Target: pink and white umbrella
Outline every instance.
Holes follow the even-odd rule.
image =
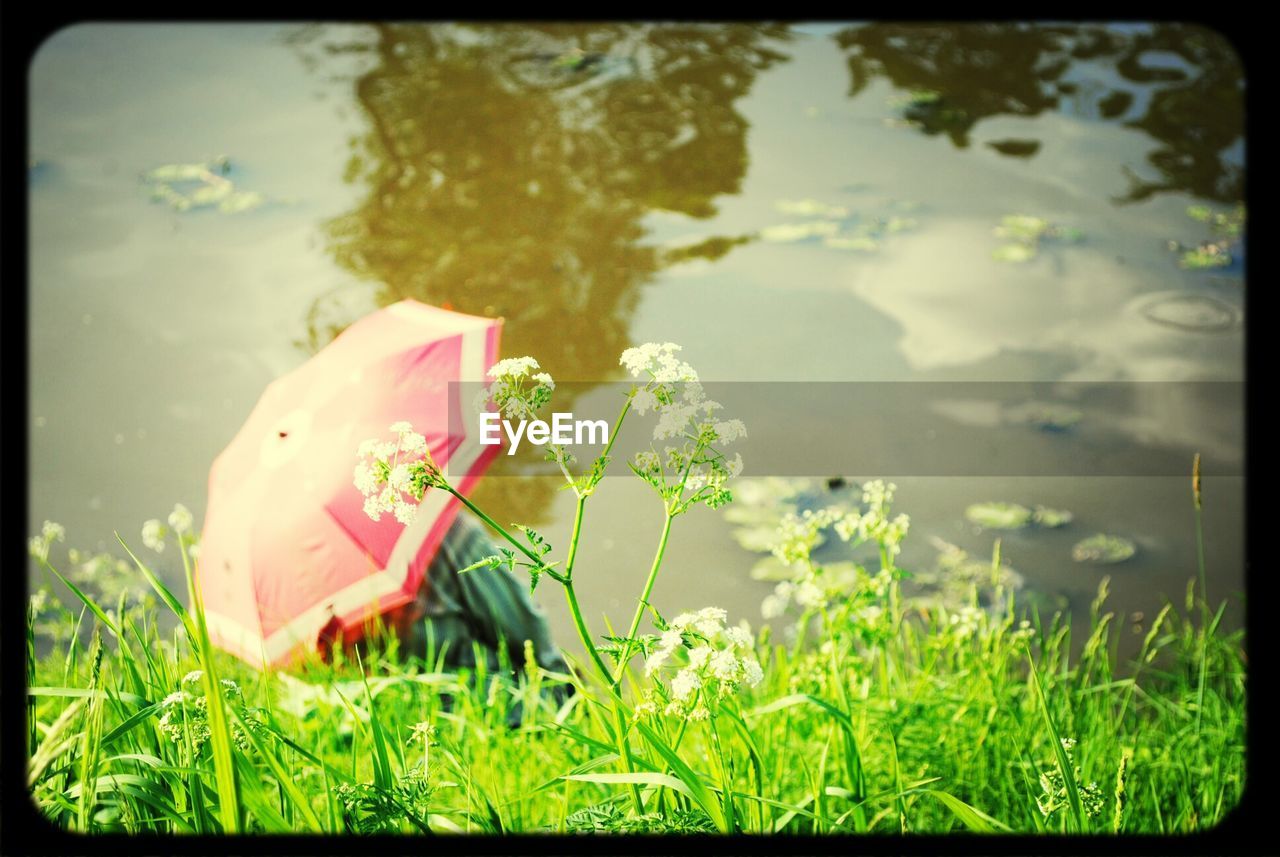
[[[429,490],[413,522],[406,527],[389,514],[374,522],[363,512],[363,496],[353,483],[357,446],[366,438],[390,439],[389,425],[407,419],[422,434],[437,465],[463,475],[454,485],[465,494],[501,447],[479,444],[474,421],[460,420],[459,381],[480,382],[497,357],[501,322],[440,309],[407,299],[361,319],[305,364],[270,384],[238,434],[213,464],[196,579],[213,642],[256,666],[285,664],[316,648],[321,633],[356,629],[368,619],[413,600],[429,564],[461,504],[445,491]]]

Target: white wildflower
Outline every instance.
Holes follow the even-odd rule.
[[[645,674],[650,675],[661,668],[667,661],[672,653],[672,649],[666,648],[659,648],[649,655],[645,664]]]
[[[366,496],[375,490],[377,485],[377,481],[376,476],[372,468],[364,462],[360,462],[354,467],[353,478],[355,486],[362,494]]]
[[[682,612],[672,619],[668,627],[677,631],[683,631],[693,623],[697,617],[697,613],[687,612]]]
[[[657,714],[657,706],[655,702],[651,700],[645,700],[635,706],[634,713],[635,717],[652,716]]]
[[[740,419],[733,419],[729,420],[716,422],[714,426],[715,431],[722,443],[729,443],[746,436],[747,432],[744,424]]]
[[[411,471],[407,464],[403,463],[397,465],[393,468],[388,476],[388,486],[398,491],[407,491],[410,486]]]
[[[182,504],[178,502],[168,517],[168,523],[174,532],[181,534],[188,532],[193,527],[193,516],[189,509]]]
[[[723,624],[727,617],[727,613],[724,609],[716,607],[706,607],[697,612],[694,625],[699,632],[709,637],[716,635],[724,628]]]
[[[48,542],[58,541],[61,542],[65,540],[65,529],[62,525],[52,521],[46,520],[42,526],[42,537]]]
[[[753,658],[747,658],[743,660],[744,680],[748,687],[754,688],[760,684],[764,677],[762,668],[757,660]]]
[[[532,376],[532,379],[539,384],[546,387],[551,390],[555,390],[555,383],[551,375],[542,371]]]
[[[658,406],[658,400],[655,394],[647,388],[641,388],[636,391],[632,398],[632,409],[636,411],[639,415],[645,415],[647,411]]]
[[[699,675],[692,669],[684,669],[679,672],[671,682],[671,689],[674,699],[684,701],[702,686],[702,681]]]
[[[506,377],[515,378],[524,377],[532,370],[541,368],[534,358],[526,356],[524,357],[510,358],[498,361],[488,371],[489,376],[495,378]]]
[[[410,422],[401,420],[394,423],[389,427],[390,431],[397,434],[403,434],[412,431],[413,428]]]
[[[165,545],[164,539],[167,531],[163,523],[156,519],[150,519],[144,523],[141,533],[141,537],[144,545],[157,553],[163,552]]]
[[[741,454],[735,454],[733,458],[728,460],[725,465],[726,472],[729,478],[735,478],[741,474],[743,469],[743,460]]]
[[[675,403],[658,408],[659,419],[653,433],[654,440],[663,440],[677,437],[682,435],[691,418],[696,412],[696,406],[688,404],[679,404]]]
[[[422,453],[426,451],[427,446],[425,437],[418,433],[411,431],[407,431],[401,437],[400,444],[402,451],[413,453]]]
[[[661,463],[659,457],[655,452],[649,451],[641,451],[635,455],[633,462],[637,470],[643,473],[652,473],[661,469]]]
[[[795,589],[795,584],[789,581],[781,581],[775,587],[774,592],[764,598],[761,607],[761,613],[764,619],[774,619],[783,615],[789,605]]]
[[[822,589],[811,580],[804,580],[797,587],[794,594],[794,600],[801,607],[806,609],[817,608],[825,602],[825,595]]]
[[[701,668],[709,661],[715,651],[709,645],[701,645],[689,651],[688,658],[689,667],[696,670]]]
[[[709,665],[712,674],[723,681],[732,682],[737,680],[739,667],[739,662],[730,650],[722,650],[711,657]]]

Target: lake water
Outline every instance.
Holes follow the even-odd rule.
[[[1084,405],[1079,429],[1035,433],[1025,464],[1108,450],[1137,457],[1155,451],[1186,466],[1098,475],[997,476],[875,472],[900,484],[896,508],[913,516],[904,567],[932,565],[931,535],[988,556],[993,537],[964,520],[967,505],[992,499],[1071,510],[1069,527],[1004,533],[1003,554],[1034,591],[1065,599],[1078,616],[1108,573],[1116,609],[1151,612],[1182,593],[1196,569],[1189,475],[1192,452],[1205,452],[1206,552],[1213,600],[1243,592],[1243,243],[1224,268],[1183,269],[1179,250],[1215,240],[1211,226],[1188,215],[1191,205],[1228,215],[1243,196],[1243,75],[1237,56],[1219,35],[1195,27],[645,26],[611,24],[575,27],[436,26],[80,25],[53,35],[30,70],[30,532],[47,518],[66,524],[69,545],[104,550],[181,501],[202,517],[208,469],[266,387],[363,314],[404,297],[505,319],[503,355],[533,354],[560,380],[619,381],[618,352],[644,340],[676,341],[705,378],[739,382],[956,382],[941,413],[978,428],[1000,415],[962,382],[1135,382],[1132,393]],[[661,527],[661,509],[638,479],[611,479],[591,502],[578,575],[588,617],[625,624]],[[666,613],[715,603],[755,622],[769,585],[746,574],[756,557],[739,547],[721,513],[699,508],[678,521],[654,600]],[[552,480],[491,478],[476,496],[498,518],[535,524],[559,550],[566,546],[573,502]],[[214,163],[209,189],[232,187],[246,210],[176,209],[144,175],[163,164]],[[1106,568],[1073,562],[1071,544],[1097,531],[1125,536],[1139,547],[1133,560]],[[849,444],[897,443],[892,462],[932,440],[864,433],[852,422]],[[563,602],[550,584],[539,591],[561,640],[573,639]],[[1030,239],[994,235],[1006,215],[1032,215]]]

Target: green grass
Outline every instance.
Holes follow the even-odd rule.
[[[766,630],[755,643],[766,679],[721,705],[709,720],[686,722],[654,714],[631,719],[621,741],[606,682],[584,664],[577,675],[449,674],[375,650],[368,663],[310,664],[292,674],[259,673],[209,647],[198,607],[190,614],[150,575],[159,597],[69,611],[92,635],[72,636],[40,658],[28,647],[31,702],[29,789],[41,810],[63,828],[87,832],[321,832],[732,831],[796,833],[996,831],[1171,833],[1209,829],[1234,807],[1243,789],[1245,678],[1242,632],[1226,633],[1216,612],[1190,589],[1184,610],[1169,606],[1146,630],[1138,656],[1123,663],[1117,654],[1122,633],[1100,594],[1085,639],[1073,641],[1070,625],[1061,615],[1021,627],[1012,594],[1006,610],[955,623],[945,609],[904,607],[874,632],[829,618],[811,637],[779,644]],[[565,681],[577,685],[569,701],[559,705],[546,690]],[[633,700],[646,679],[627,671],[622,693]],[[179,612],[177,632],[161,632],[160,610]],[[187,692],[162,723],[163,701],[184,687]],[[519,727],[507,725],[515,706],[523,713]]]

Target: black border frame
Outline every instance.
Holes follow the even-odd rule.
[[[1265,716],[1266,688],[1273,684],[1275,666],[1266,660],[1267,646],[1248,638],[1247,763],[1245,792],[1225,820],[1209,831],[1185,835],[937,835],[793,836],[517,835],[501,837],[457,835],[424,840],[416,836],[268,835],[170,837],[74,834],[55,826],[33,805],[26,790],[25,705],[25,576],[11,571],[0,579],[0,662],[3,666],[0,706],[0,854],[115,854],[127,849],[135,853],[211,855],[240,854],[420,854],[425,850],[481,855],[533,852],[647,854],[739,852],[803,854],[1078,854],[1094,855],[1280,853],[1280,831],[1264,826],[1279,810],[1270,804],[1276,739]],[[243,4],[217,8],[224,16],[195,19],[102,14],[79,20],[66,8],[8,6],[1,17],[0,90],[3,94],[3,118],[0,122],[0,181],[4,246],[0,259],[21,330],[5,338],[6,368],[19,377],[6,387],[22,395],[23,421],[11,416],[3,422],[3,438],[24,448],[17,476],[6,487],[10,499],[21,489],[23,501],[4,507],[24,510],[8,517],[7,555],[26,568],[25,513],[29,480],[28,443],[28,226],[27,193],[29,65],[43,42],[62,28],[77,23],[136,22],[215,23],[247,21],[303,23],[312,19],[282,15],[256,19],[263,10]],[[1270,57],[1262,38],[1269,25],[1242,17],[1241,7],[1197,10],[1213,14],[1213,21],[1175,16],[1219,32],[1233,43],[1246,70],[1246,176],[1251,234],[1267,235],[1269,214],[1254,189],[1269,188],[1267,135],[1252,118],[1267,106],[1259,92]],[[1270,283],[1256,262],[1265,249],[1246,259],[1246,363],[1246,468],[1257,470],[1259,446],[1269,451],[1265,430],[1258,432],[1264,380],[1249,385],[1249,377],[1266,378],[1258,343],[1263,322]],[[1269,569],[1254,570],[1258,480],[1246,477],[1245,629],[1261,629],[1274,585]],[[1170,20],[1164,16],[1097,4],[1071,9],[1092,14],[1048,18],[1067,21]],[[893,15],[900,20],[962,20],[961,8],[923,5],[911,10],[933,16]],[[358,19],[337,15],[327,20],[352,21],[415,16],[403,9],[376,8]],[[690,9],[659,6],[640,17],[665,19]],[[975,20],[1025,20],[992,14]],[[727,20],[711,14],[690,20]],[[829,20],[820,13],[802,20]]]

